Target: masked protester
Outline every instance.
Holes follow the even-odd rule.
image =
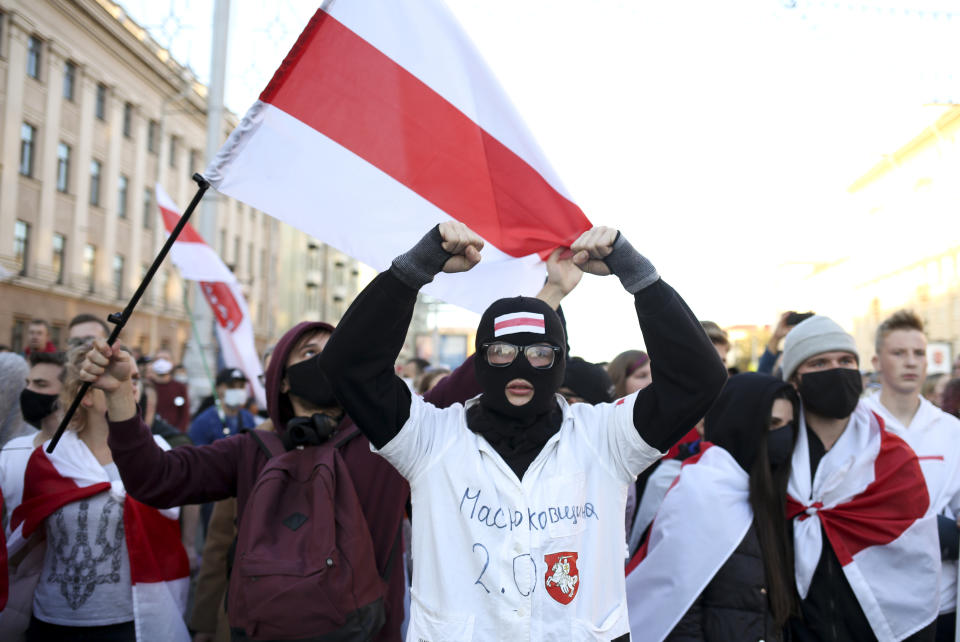
[[[794,583],[790,542],[783,517],[786,491],[796,434],[796,417],[798,402],[793,388],[778,378],[750,373],[732,377],[705,418],[705,442],[698,455],[688,460],[660,507],[646,543],[628,567],[627,586],[631,627],[637,639],[678,641],[737,642],[744,640],[785,640],[787,619],[800,613]],[[657,591],[644,590],[656,585]]]
[[[832,320],[819,314],[797,324],[784,339],[783,378],[797,388],[802,404],[797,442],[793,452],[786,511],[791,520],[794,543],[796,582],[801,600],[801,616],[791,626],[794,640],[932,640],[939,603],[940,551],[935,517],[927,511],[931,502],[916,454],[900,437],[885,428],[882,420],[860,401],[862,386],[857,348],[854,339]]]
[[[237,525],[244,527],[244,510],[260,473],[268,461],[258,440],[262,430],[244,432],[204,446],[184,446],[165,453],[150,446],[149,430],[136,415],[135,399],[127,378],[130,370],[127,356],[99,341],[89,355],[84,369],[94,386],[105,390],[110,419],[110,445],[125,484],[140,501],[157,507],[213,501],[236,496]],[[292,448],[320,439],[320,433],[332,431],[331,441],[355,431],[352,420],[345,416],[327,376],[319,372],[317,364],[333,329],[327,323],[305,322],[292,327],[280,340],[273,351],[266,374],[267,407],[271,418],[262,432],[273,430]],[[409,494],[408,484],[388,462],[372,453],[367,439],[361,435],[337,449],[348,470],[372,540],[377,571],[385,575],[397,550],[397,539]],[[423,400],[441,409],[479,394],[472,357],[425,394]],[[385,622],[373,640],[400,641],[405,583],[401,572],[389,574],[385,600]],[[570,273],[579,274],[579,270],[559,267],[554,256],[551,277],[539,296],[555,307],[580,277],[571,280]],[[289,597],[302,603],[305,614],[318,602],[319,587]],[[248,634],[233,623],[245,614],[230,611],[231,639],[244,640]],[[243,590],[241,577],[234,570],[230,577],[230,596]],[[263,537],[270,538],[270,528],[286,528],[290,526],[263,523]],[[207,593],[197,598],[216,606],[220,599]],[[280,514],[276,522],[288,517]]]
[[[557,313],[537,300],[519,296],[495,301],[484,313],[477,328],[475,368],[483,393],[465,404],[440,410],[411,394],[392,369],[407,332],[418,290],[440,272],[466,271],[478,262],[483,241],[460,222],[446,222],[431,230],[412,250],[396,258],[355,300],[319,358],[320,369],[328,375],[338,398],[379,452],[410,482],[413,508],[413,589],[408,639],[544,640],[565,639],[629,640],[624,583],[624,511],[627,485],[704,414],[727,378],[725,370],[692,313],[649,263],[615,229],[593,228],[571,245],[576,266],[596,274],[616,274],[634,298],[644,338],[658,370],[650,387],[612,403],[568,405],[558,391],[565,376],[565,340]]]
[[[191,423],[189,433],[190,439],[197,445],[204,445],[245,430],[251,430],[256,427],[257,422],[253,415],[243,407],[248,402],[247,379],[242,371],[236,368],[224,368],[218,374],[215,381],[216,393],[221,402],[220,410],[214,405],[201,412]]]
[[[24,377],[19,368],[11,368],[12,373],[21,374],[21,381],[26,380],[26,386],[20,393],[20,409],[24,419],[31,426],[26,433],[7,442],[0,453],[0,487],[5,500],[4,527],[8,527],[10,514],[20,503],[23,491],[23,478],[29,457],[35,448],[52,436],[60,422],[61,414],[59,410],[58,399],[61,390],[65,355],[60,352],[53,353],[37,352],[30,356],[30,367]]]

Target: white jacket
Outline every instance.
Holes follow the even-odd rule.
[[[562,424],[527,469],[521,481],[487,441],[467,428],[466,411],[477,399],[441,410],[413,396],[409,418],[400,432],[379,451],[410,482],[413,508],[413,587],[408,640],[450,641],[491,640],[609,640],[629,632],[623,563],[625,531],[623,518],[628,484],[662,454],[642,440],[633,424],[634,394],[613,404],[569,406],[558,396],[563,413]]]

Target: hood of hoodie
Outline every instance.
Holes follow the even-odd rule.
[[[0,353],[0,446],[11,438],[23,434],[25,428],[36,431],[23,420],[20,409],[20,394],[26,386],[26,381],[30,368],[25,359],[18,354],[12,352]]]
[[[797,409],[798,402],[792,386],[778,378],[756,373],[744,373],[731,377],[707,414],[704,423],[704,439],[727,450],[746,472],[750,472],[766,433],[769,429],[769,421],[774,399],[782,391],[786,391]]]
[[[322,330],[332,333],[335,327],[325,322],[301,322],[286,332],[277,343],[272,354],[266,373],[266,381],[265,385],[267,402],[267,410],[274,427],[278,433],[282,433],[288,421],[295,415],[288,396],[280,390],[282,381],[286,372],[286,364],[290,354],[300,339],[307,334]]]

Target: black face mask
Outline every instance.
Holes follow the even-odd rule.
[[[777,429],[769,431],[767,435],[767,452],[770,465],[772,470],[777,470],[789,462],[791,458],[794,446],[794,441],[796,429],[794,424],[791,422]]]
[[[21,393],[20,398],[20,406],[23,417],[28,423],[39,429],[41,425],[42,420],[53,413],[57,399],[57,395],[38,393],[25,388]]]
[[[862,378],[859,370],[847,368],[836,368],[828,370],[806,373],[800,376],[799,392],[804,408],[817,415],[828,418],[843,419],[850,416],[856,407],[862,390]]]
[[[290,388],[289,393],[293,394],[318,408],[326,408],[339,405],[329,381],[319,367],[319,354],[311,358],[287,367],[286,376]]]

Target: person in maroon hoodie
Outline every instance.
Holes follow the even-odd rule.
[[[204,446],[185,446],[165,452],[155,446],[149,429],[138,416],[130,384],[130,356],[98,340],[87,356],[81,377],[106,392],[110,433],[108,443],[128,493],[137,500],[157,508],[214,501],[237,496],[237,524],[242,523],[244,507],[266,458],[251,433],[241,433]],[[318,357],[334,328],[323,322],[303,322],[293,327],[278,341],[266,373],[267,407],[274,429],[281,435],[290,419],[322,413],[340,420],[337,432],[352,429],[353,424],[333,397],[329,383],[299,377],[299,373],[315,371],[307,362]],[[409,494],[409,484],[384,459],[371,452],[369,441],[363,435],[348,442],[341,450],[370,529],[379,573],[384,574],[393,551]],[[466,400],[481,393],[471,357],[423,396],[425,400],[441,408]],[[580,270],[568,259],[561,261],[559,250],[548,261],[548,281],[537,296],[555,308],[580,280]],[[404,583],[403,573],[390,573],[386,605],[386,622],[375,640],[401,641]],[[245,639],[242,632],[232,628],[232,639]]]

